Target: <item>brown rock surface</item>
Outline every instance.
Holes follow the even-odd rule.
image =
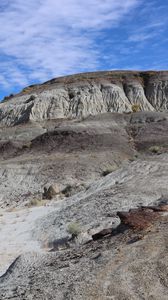
[[[143,208],[139,208],[137,209],[131,210],[128,212],[117,212],[117,216],[118,215],[120,219],[122,224],[127,225],[135,230],[142,230],[147,229],[152,226],[152,223],[157,220],[160,216],[158,212],[153,209],[149,207],[148,208],[144,207]]]

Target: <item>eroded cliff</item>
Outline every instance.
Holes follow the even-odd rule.
[[[132,111],[132,104],[138,104],[141,110],[154,111],[158,111],[167,110],[168,104],[168,71],[153,72],[155,71],[145,72],[119,71],[111,71],[103,72],[87,73],[75,75],[54,79],[43,84],[31,86],[26,88],[20,93],[0,104],[0,125],[5,126],[15,125],[29,121],[35,121],[68,118],[78,118],[85,117],[89,115],[96,115],[100,113],[113,112],[127,112]]]

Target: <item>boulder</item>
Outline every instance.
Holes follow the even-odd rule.
[[[44,199],[46,199],[50,200],[54,197],[60,193],[60,189],[58,185],[56,184],[52,185],[51,185],[47,188],[48,187],[44,187],[43,198]]]

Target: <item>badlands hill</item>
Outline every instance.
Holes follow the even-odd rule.
[[[138,103],[142,110],[154,111],[167,110],[168,88],[168,71],[156,72],[153,71],[149,72],[115,71],[116,72],[102,72],[81,74],[54,79],[43,84],[27,87],[19,94],[9,99],[0,105],[0,125],[16,125],[25,122],[29,120],[34,121],[49,120],[61,118],[78,118],[109,112],[130,112],[133,104]]]
[[[94,299],[137,300],[143,299],[166,300],[168,293],[168,254],[167,250],[168,232],[168,192],[167,188],[168,176],[168,71],[132,72],[116,71],[110,72],[86,73],[55,79],[40,85],[31,86],[14,96],[6,97],[0,105],[0,245],[0,299],[37,299],[42,300],[59,299],[90,300]],[[132,108],[136,103],[139,111],[132,113]]]

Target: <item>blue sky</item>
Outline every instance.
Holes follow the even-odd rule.
[[[168,43],[168,19],[167,15],[168,9],[168,1],[153,0],[149,1],[143,0],[53,0],[31,0],[27,1],[19,0],[0,0],[0,100],[5,95],[19,91],[24,87],[31,84],[45,81],[55,77],[59,76],[88,71],[121,69],[152,70],[164,70],[168,69],[168,57],[167,53]]]

